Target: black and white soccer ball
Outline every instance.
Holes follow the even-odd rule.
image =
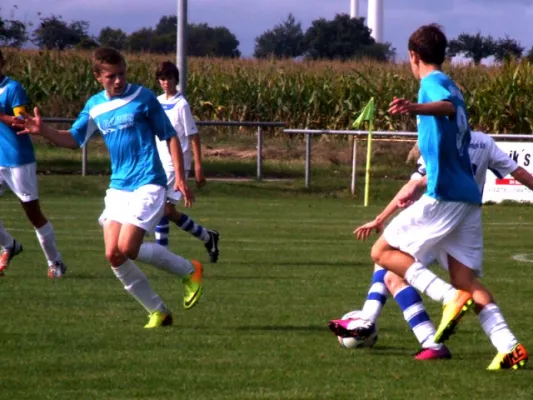
[[[372,348],[376,343],[378,339],[378,335],[377,324],[374,324],[374,328],[372,333],[368,338],[362,339],[351,337],[344,337],[337,336],[338,341],[341,347],[349,349]],[[341,318],[344,320],[348,319],[352,319],[348,326],[348,329],[353,329],[359,326],[365,326],[370,322],[362,317],[362,313],[359,309],[346,314]]]

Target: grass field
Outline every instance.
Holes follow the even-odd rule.
[[[107,177],[40,176],[43,209],[54,225],[60,250],[70,269],[61,281],[49,281],[46,276],[46,265],[34,233],[11,195],[0,200],[0,217],[8,229],[26,246],[24,252],[16,258],[0,283],[0,302],[2,306],[0,399],[8,399],[332,399],[532,399],[532,368],[516,372],[489,373],[484,370],[495,353],[473,314],[466,317],[457,334],[448,344],[455,358],[447,362],[415,362],[411,357],[418,345],[391,299],[379,324],[379,341],[373,350],[352,351],[340,349],[326,325],[328,320],[361,306],[367,291],[371,268],[368,243],[357,243],[350,234],[355,226],[375,215],[379,205],[363,208],[358,200],[329,198],[301,191],[291,193],[263,184],[215,184],[197,195],[199,200],[190,213],[198,222],[221,231],[221,256],[218,265],[206,264],[205,295],[198,306],[189,312],[181,309],[182,289],[178,279],[142,265],[152,284],[174,312],[175,326],[150,332],[141,328],[147,319],[141,307],[128,296],[110,270],[104,257],[102,236],[96,221],[102,207]],[[533,211],[529,206],[485,206],[485,282],[492,288],[511,327],[527,347],[533,348],[533,321],[530,304],[533,292],[531,263],[515,261],[512,256],[530,252]],[[171,249],[187,257],[208,261],[203,245],[176,228],[171,233]],[[439,307],[428,300],[426,304],[436,322],[440,317]]]

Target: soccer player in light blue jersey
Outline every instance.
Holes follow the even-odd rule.
[[[55,233],[52,225],[44,215],[40,206],[36,170],[36,162],[31,138],[26,135],[18,136],[12,126],[18,117],[26,113],[26,108],[30,103],[22,84],[2,74],[4,59],[0,50],[0,194],[8,188],[17,196],[28,219],[34,227],[38,239],[47,261],[49,279],[61,278],[66,271],[66,267],[56,245]],[[4,228],[0,221],[0,275],[3,275],[13,257],[23,251],[23,246],[12,237]]]
[[[129,84],[126,80],[126,64],[122,55],[113,48],[98,48],[93,54],[92,61],[95,78],[102,84],[104,90],[90,98],[69,131],[60,131],[42,123],[37,107],[34,117],[26,117],[23,122],[24,130],[18,133],[40,134],[59,146],[74,149],[85,145],[93,133],[98,130],[102,135],[110,154],[112,175],[105,199],[105,208],[99,220],[103,227],[106,255],[114,273],[131,295],[142,304],[150,316],[146,328],[172,325],[172,316],[169,309],[152,289],[146,277],[133,260],[144,262],[181,277],[184,288],[183,308],[189,309],[197,303],[203,293],[202,266],[198,261],[190,261],[172,253],[166,248],[155,243],[143,242],[146,232],[152,232],[163,215],[166,199],[167,179],[157,152],[155,137],[167,141],[176,174],[175,189],[183,193],[185,205],[190,206],[194,198],[186,183],[180,142],[170,122],[153,92],[139,85]]]
[[[447,39],[438,25],[425,25],[414,32],[409,39],[409,56],[413,74],[421,82],[417,104],[404,99],[394,98],[388,111],[392,114],[409,114],[417,116],[419,149],[426,164],[427,176],[407,188],[398,199],[400,207],[418,199],[391,222],[372,248],[371,256],[375,263],[404,278],[412,286],[443,304],[443,315],[433,340],[437,344],[447,340],[464,314],[474,303],[484,329],[497,345],[498,353],[489,366],[489,370],[514,368],[522,368],[529,358],[525,347],[519,343],[508,327],[492,296],[477,278],[481,271],[483,250],[481,214],[481,194],[475,181],[468,151],[470,140],[470,129],[463,96],[455,84],[441,69],[446,53]],[[426,267],[436,254],[442,266],[448,269],[452,286],[441,279]]]
[[[178,92],[176,87],[179,81],[179,72],[175,64],[166,60],[157,67],[156,78],[164,92],[158,98],[178,135],[182,148],[186,178],[190,175],[192,161],[191,152],[194,156],[194,174],[197,187],[202,187],[206,183],[203,171],[199,133],[188,103],[184,96]],[[159,155],[166,173],[168,182],[167,201],[165,215],[156,228],[155,236],[156,242],[164,246],[168,246],[169,222],[173,222],[180,228],[203,242],[212,263],[216,263],[219,255],[219,233],[214,230],[205,228],[197,223],[186,214],[175,209],[175,205],[182,199],[182,194],[174,189],[175,175],[168,147],[164,141],[156,139]]]

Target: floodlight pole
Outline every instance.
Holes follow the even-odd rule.
[[[350,5],[350,17],[353,18],[358,18],[359,16],[359,0],[351,0]]]
[[[188,71],[187,68],[187,0],[177,0],[177,66],[180,74],[180,78],[178,86],[180,92],[186,96]]]

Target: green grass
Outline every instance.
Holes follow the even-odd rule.
[[[454,360],[425,363],[411,359],[418,345],[391,299],[379,324],[379,341],[373,350],[352,351],[340,349],[326,326],[328,320],[360,306],[366,294],[372,266],[369,259],[370,243],[357,243],[350,234],[355,226],[373,216],[380,207],[362,208],[358,199],[322,197],[320,193],[265,184],[215,184],[198,194],[198,202],[189,213],[197,222],[221,231],[221,258],[217,265],[206,264],[205,294],[199,305],[189,312],[181,309],[182,289],[178,279],[142,265],[153,286],[174,311],[175,326],[150,332],[141,328],[147,319],[141,307],[128,296],[110,270],[104,257],[102,236],[96,221],[102,208],[107,177],[44,176],[40,178],[43,209],[54,225],[60,250],[69,266],[68,276],[58,282],[46,279],[46,265],[34,234],[12,195],[2,198],[0,213],[4,225],[26,246],[24,252],[16,258],[0,284],[1,321],[1,370],[0,387],[1,399],[350,399],[531,399],[532,368],[516,372],[489,373],[484,370],[495,353],[474,315],[468,315],[449,344]],[[533,209],[525,206],[490,206],[483,209],[486,238],[485,282],[493,291],[511,327],[526,346],[533,346],[533,318],[530,312],[532,264],[514,261],[512,255],[530,252]],[[208,261],[202,244],[175,228],[171,235],[171,249],[186,257]],[[435,321],[440,318],[439,306],[428,300],[426,304]],[[396,188],[384,183],[383,198]]]

